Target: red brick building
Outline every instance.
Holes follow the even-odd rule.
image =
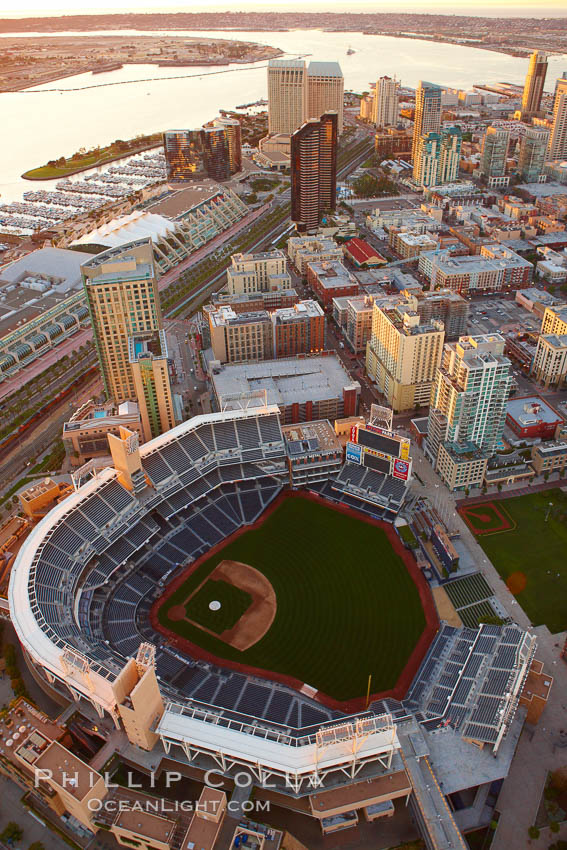
[[[323,351],[325,346],[325,318],[324,313],[317,301],[305,300],[287,309],[276,310],[272,315],[272,320],[274,331],[274,354],[275,358],[291,356],[302,353],[314,353]]]
[[[361,291],[359,283],[340,261],[324,261],[307,264],[307,280],[313,292],[324,308],[331,308],[333,299],[337,297],[356,295]]]

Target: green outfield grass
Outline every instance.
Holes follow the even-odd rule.
[[[188,618],[213,631],[217,634],[232,628],[251,604],[252,598],[248,593],[222,580],[209,579],[188,602],[185,607]],[[213,612],[208,605],[213,601],[221,602],[221,608]]]
[[[417,589],[402,559],[394,552],[383,530],[309,500],[297,498],[285,500],[258,529],[248,531],[201,564],[159,610],[158,619],[164,626],[220,657],[294,677],[339,700],[362,697],[366,694],[368,675],[372,674],[372,692],[378,692],[394,686],[425,626],[425,617]],[[252,565],[267,577],[275,590],[278,608],[273,624],[264,637],[248,650],[241,652],[184,621],[171,621],[168,616],[169,609],[184,602],[188,596],[221,561],[227,558]]]
[[[516,595],[518,602],[526,612],[534,625],[546,624],[553,634],[567,629],[567,496],[557,488],[514,498],[495,503],[504,505],[506,512],[516,525],[513,529],[494,534],[478,534],[477,539],[505,582],[515,574],[524,573],[526,581],[525,588]],[[550,502],[554,503],[546,523],[545,519]],[[475,510],[483,505],[475,505]],[[516,575],[511,583],[518,579]]]

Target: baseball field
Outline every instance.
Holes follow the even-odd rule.
[[[197,564],[156,607],[156,619],[167,635],[177,636],[224,660],[293,678],[341,702],[366,696],[369,674],[373,693],[393,689],[427,624],[418,589],[402,557],[404,550],[395,551],[385,529],[305,498],[286,498],[256,527],[246,531]]]
[[[463,506],[460,511],[482,547],[534,625],[546,624],[553,634],[567,629],[567,519],[567,496],[558,488],[516,497]]]

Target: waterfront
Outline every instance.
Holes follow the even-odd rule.
[[[5,130],[0,168],[0,195],[3,202],[21,200],[22,193],[31,186],[19,176],[26,170],[54,158],[70,155],[76,150],[170,128],[196,126],[216,116],[219,108],[230,109],[241,103],[267,97],[265,62],[229,66],[229,73],[211,73],[211,67],[181,69],[159,68],[153,65],[136,65],[93,77],[90,73],[70,77],[23,92],[0,94],[0,105]],[[357,91],[368,90],[370,80],[383,74],[398,75],[403,85],[416,86],[420,78],[461,87],[470,87],[473,83],[503,80],[522,84],[527,70],[526,60],[494,52],[448,44],[354,33],[332,33],[310,30],[296,30],[288,32],[177,32],[179,36],[199,35],[203,37],[239,38],[279,47],[291,56],[305,55],[314,60],[339,60],[345,77],[345,88]],[[553,91],[554,79],[567,69],[567,56],[551,56],[546,88]],[[101,84],[128,81],[128,85],[105,85]],[[345,55],[350,45],[355,51],[351,56]],[[51,188],[48,181],[41,188]],[[84,35],[101,36],[99,32]]]

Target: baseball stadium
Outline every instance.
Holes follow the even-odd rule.
[[[520,728],[516,716],[522,689],[535,653],[535,638],[514,624],[456,628],[438,622],[427,581],[396,532],[395,520],[409,495],[411,464],[408,441],[371,425],[354,428],[344,461],[341,446],[327,435],[330,423],[282,424],[277,406],[232,409],[195,417],[141,446],[128,430],[109,438],[114,464],[88,478],[39,522],[20,551],[12,571],[9,590],[10,615],[31,671],[46,691],[64,703],[90,705],[101,718],[109,716],[125,738],[120,757],[137,766],[171,764],[199,775],[213,769],[227,777],[246,770],[256,791],[270,787],[280,806],[299,809],[317,819],[325,835],[358,819],[393,814],[398,799],[409,805],[429,847],[465,847],[448,795],[504,777],[509,767]],[[444,791],[429,782],[434,751],[436,771],[443,770],[439,741],[450,743]],[[457,763],[468,764],[466,777],[454,770]]]

